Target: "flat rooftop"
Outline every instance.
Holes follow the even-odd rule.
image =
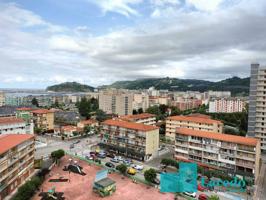
[[[75,159],[72,160],[77,160],[79,165],[83,167],[83,171],[87,174],[83,176],[73,173],[68,174],[68,171],[62,171],[63,167],[69,162],[69,156],[65,156],[61,161],[60,166],[56,166],[50,171],[51,176],[46,179],[41,187],[39,192],[31,199],[35,200],[39,200],[42,198],[38,195],[41,191],[46,192],[53,187],[56,187],[56,192],[63,192],[66,200],[125,200],[144,200],[148,199],[157,200],[173,200],[175,195],[168,193],[160,193],[158,189],[152,188],[140,183],[134,183],[128,178],[122,176],[116,173],[109,174],[108,177],[116,182],[116,192],[110,196],[102,198],[97,194],[93,191],[93,184],[97,171],[104,169],[94,165],[89,165],[87,162]],[[49,179],[56,179],[60,177],[67,178],[68,180],[70,176],[70,182],[49,182]]]

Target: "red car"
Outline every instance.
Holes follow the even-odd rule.
[[[206,188],[199,184],[197,188],[199,192],[200,190],[202,192],[206,190]]]
[[[205,194],[200,194],[198,198],[198,200],[208,200],[209,197]]]

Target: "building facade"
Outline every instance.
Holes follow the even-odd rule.
[[[39,110],[35,110],[31,111],[33,119],[34,125],[37,128],[41,129],[43,131],[49,131],[54,130],[54,111],[45,109],[37,109]]]
[[[223,124],[221,121],[209,119],[205,117],[203,117],[199,115],[200,116],[172,116],[167,118],[166,121],[166,136],[167,138],[172,140],[173,141],[175,140],[176,128],[181,128],[179,127],[187,128],[195,130],[199,130],[213,132],[222,133],[223,131]]]
[[[266,152],[266,67],[262,67],[258,64],[252,64],[251,66],[250,87],[249,106],[248,125],[248,131],[247,135],[250,137],[254,137],[260,139],[261,143],[261,148],[262,152]]]
[[[16,189],[25,182],[27,178],[28,178],[33,174],[34,170],[34,136],[29,134],[23,134],[19,135],[15,134],[8,135],[4,135],[0,136],[0,199],[5,199],[5,197],[9,195]]]
[[[144,93],[134,93],[133,98],[133,109],[137,110],[139,109],[143,109],[141,110],[146,111],[149,107],[149,95]]]
[[[20,118],[12,117],[0,117],[0,135],[7,134],[33,134],[33,123],[29,123]]]
[[[140,160],[146,160],[151,159],[157,156],[159,147],[159,128],[155,126],[146,125],[138,123],[122,121],[118,120],[108,120],[102,123],[101,132],[102,143],[100,144],[110,151]]]
[[[101,91],[99,94],[99,108],[108,114],[116,114],[120,116],[123,115],[128,115],[132,114],[133,110],[133,94],[129,92],[120,90],[104,90],[106,91]]]
[[[1,91],[0,92],[0,107],[5,105],[5,93]]]
[[[118,119],[125,121],[131,122],[140,123],[147,125],[153,125],[153,127],[156,123],[156,116],[152,114],[146,113],[141,113],[143,114],[130,115],[122,116]]]
[[[246,104],[244,100],[240,98],[214,98],[209,101],[209,113],[229,113],[242,112],[245,107]]]
[[[205,131],[193,130],[185,128],[177,128],[176,132],[175,145],[175,153],[176,159],[186,161],[193,161],[198,163],[198,164],[208,168],[212,168],[225,171],[230,174],[237,175],[244,177],[250,178],[256,181],[258,176],[259,171],[260,153],[260,141],[256,139],[232,135],[218,133],[214,133]]]

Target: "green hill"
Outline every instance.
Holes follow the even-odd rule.
[[[67,82],[59,84],[55,85],[49,86],[45,89],[48,91],[61,92],[89,92],[94,90],[94,88],[90,86],[83,84],[82,84],[75,82]]]
[[[210,90],[231,91],[233,95],[240,94],[244,95],[248,95],[249,91],[249,78],[244,78],[234,77],[226,79],[221,81],[216,82],[206,81],[204,80],[186,79],[170,78],[154,78],[140,79],[132,81],[118,81],[110,85],[103,87],[112,88],[119,88],[135,90],[140,89],[147,89],[151,87],[154,87],[161,90],[166,89],[172,91],[198,91],[202,92]]]

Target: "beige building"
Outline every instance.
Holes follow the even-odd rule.
[[[215,120],[210,119],[207,115],[207,118],[205,115],[201,115],[195,116],[197,115],[194,115],[190,116],[172,116],[167,118],[166,121],[166,136],[167,138],[172,140],[172,142],[175,138],[176,128],[181,128],[179,127],[187,128],[195,130],[199,130],[206,131],[221,133],[223,132],[223,124],[221,121]]]
[[[4,135],[0,136],[0,199],[5,199],[5,197],[9,195],[16,189],[25,182],[27,178],[28,178],[33,174],[34,170],[34,136],[30,134],[11,134],[9,135]]]
[[[131,122],[140,123],[147,125],[153,125],[153,127],[156,123],[156,116],[152,114],[146,113],[141,113],[143,114],[129,115],[122,116],[119,118],[118,119],[125,121]]]
[[[144,93],[134,93],[133,98],[133,109],[137,110],[141,108],[144,110],[142,111],[146,111],[149,107],[149,95]]]
[[[141,124],[139,123],[129,122],[117,120],[108,120],[102,123],[101,134],[102,141],[101,145],[109,151],[112,151],[117,154],[121,154],[126,156],[140,160],[146,160],[151,159],[157,156],[159,147],[159,128],[155,126]]]
[[[32,114],[35,127],[42,129],[43,131],[47,131],[54,130],[54,111],[45,109],[40,109],[31,111],[32,113]]]
[[[0,91],[0,107],[5,105],[5,96],[4,92]]]
[[[235,98],[229,97],[231,98],[214,98],[209,101],[209,113],[229,113],[242,112],[245,107],[246,103],[244,99],[239,98]]]
[[[88,126],[93,127],[97,127],[99,125],[98,121],[91,119],[87,120],[85,120],[78,122],[77,127],[83,129],[84,129],[84,127]]]
[[[185,128],[177,128],[176,132],[175,145],[175,153],[176,159],[184,161],[194,161],[203,167],[215,169],[222,170],[226,171],[226,173],[234,175],[244,176],[252,179],[256,182],[258,175],[259,171],[260,153],[260,141],[256,139],[238,136],[219,133],[214,133],[206,131],[193,130]]]
[[[121,90],[117,90],[111,89],[109,90],[101,91],[99,94],[99,108],[108,114],[116,114],[120,116],[123,115],[128,115],[132,114],[133,108],[133,94],[127,91]]]

